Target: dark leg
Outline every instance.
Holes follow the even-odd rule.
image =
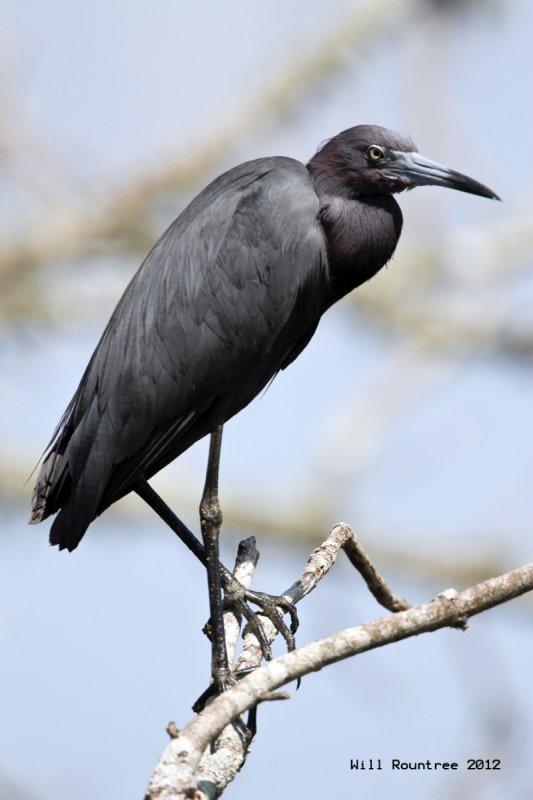
[[[200,541],[175,514],[159,495],[154,490],[147,481],[141,480],[135,485],[134,490],[171,529],[182,541],[203,565],[207,566],[206,556],[204,547]]]
[[[298,624],[295,606],[284,598],[244,589],[234,578],[231,572],[221,564],[221,581],[226,593],[226,602],[229,607],[234,607],[253,626],[261,646],[265,659],[270,658],[270,650],[257,617],[250,608],[249,603],[256,605],[270,618],[278,631],[286,641],[289,650],[294,648],[294,639],[293,635],[296,631]],[[139,480],[133,489],[185,544],[203,565],[207,567],[207,559],[205,547],[155,491],[146,480]],[[285,625],[277,609],[279,607],[289,614],[291,618],[291,630]]]
[[[227,682],[229,674],[224,628],[221,571],[219,555],[219,539],[222,517],[218,496],[218,479],[223,426],[219,425],[211,435],[205,484],[200,507],[200,517],[202,534],[204,543],[208,580],[212,650],[212,677],[216,689],[223,689]]]
[[[223,426],[219,425],[211,435],[207,471],[203,495],[200,505],[200,517],[207,562],[213,653],[213,680],[215,687],[222,686],[226,680],[229,673],[223,622],[223,612],[225,608],[231,608],[240,613],[255,626],[265,659],[271,657],[270,650],[256,615],[251,614],[246,601],[255,603],[272,622],[277,631],[283,635],[289,650],[294,649],[294,634],[298,626],[298,620],[295,606],[285,598],[243,588],[227,571],[221,573],[218,544],[222,518],[218,495],[218,479]],[[278,606],[291,615],[291,631],[284,623]],[[225,591],[225,600],[222,602],[222,586]]]
[[[204,566],[207,567],[207,560],[205,548],[198,539],[155,491],[146,480],[139,480],[135,487],[135,491],[147,504],[169,527],[181,540]],[[255,627],[256,633],[265,658],[270,658],[270,649],[257,618],[246,602],[244,596],[245,591],[231,573],[224,565],[220,564],[221,581],[225,590],[232,592],[235,599],[236,610],[241,613],[244,618]],[[279,630],[285,638],[281,621]]]

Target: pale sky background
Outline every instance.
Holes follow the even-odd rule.
[[[94,523],[76,554],[65,556],[47,547],[47,526],[27,529],[24,490],[20,505],[5,505],[0,542],[0,772],[38,800],[124,800],[141,795],[166,738],[164,727],[170,718],[183,725],[208,676],[208,643],[200,632],[208,611],[203,572],[154,516],[106,516]],[[267,392],[226,427],[222,464],[222,501],[238,487],[245,496],[289,508],[309,497],[322,479],[337,518],[352,522],[370,548],[377,531],[382,545],[403,540],[438,558],[455,560],[486,551],[512,567],[530,558],[533,372],[529,361],[473,353],[452,364],[434,355],[431,366],[440,376],[393,430],[356,484],[346,481],[343,470],[325,472],[321,465],[324,444],[335,434],[346,407],[373,381],[387,389],[387,371],[405,343],[347,312],[342,305],[328,313],[307,351]],[[530,601],[523,600],[473,620],[468,634],[448,630],[374,652],[308,677],[289,703],[260,708],[258,736],[248,763],[226,796],[262,800],[281,792],[314,798],[332,792],[378,800],[470,797],[491,800],[529,797],[532,776],[526,756],[533,744],[533,709],[528,666],[532,657]],[[207,132],[313,42],[353,4],[320,0],[251,3],[111,2],[12,2],[4,3],[4,32],[22,114],[34,136],[69,165],[89,194],[98,197],[110,186],[195,143],[198,132]],[[395,31],[323,88],[291,118],[246,142],[233,161],[277,153],[307,160],[321,140],[354,123],[375,122],[410,133],[425,154],[477,177],[503,195],[504,205],[428,188],[401,198],[406,237],[415,232],[431,247],[453,247],[478,226],[492,225],[532,196],[531,138],[532,4],[494,1],[482,14],[476,6],[441,29],[422,19],[409,31]],[[30,326],[9,330],[0,347],[1,436],[6,450],[21,450],[31,469],[71,395],[113,304],[96,321],[70,319],[45,332]],[[301,604],[299,643],[381,614],[347,564],[340,562],[317,593]],[[454,776],[349,772],[350,757],[415,760],[501,757],[503,772],[489,777],[463,772]],[[291,583],[306,558],[305,550],[263,540],[256,587],[277,592]],[[174,472],[195,498],[200,496],[206,449],[202,442],[182,457]],[[533,283],[530,268],[502,299],[517,315],[530,315]],[[401,573],[389,575],[400,594],[421,602],[443,588]],[[109,267],[116,279],[116,300],[137,264],[129,261]],[[340,452],[341,464],[349,463],[359,444],[356,430]],[[231,561],[237,539],[228,531],[223,537],[224,560]],[[90,291],[90,263],[73,291]]]

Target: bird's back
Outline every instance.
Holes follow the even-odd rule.
[[[132,489],[139,477],[148,478],[196,441],[249,403],[279,369],[291,361],[307,343],[319,320],[328,283],[324,236],[317,219],[318,201],[305,165],[282,157],[253,160],[228,171],[203,190],[161,237],[127,287],[100,340],[77,389],[57,429],[37,479],[32,506],[32,522],[37,522],[60,510],[51,530],[51,543],[73,550],[95,515]]]

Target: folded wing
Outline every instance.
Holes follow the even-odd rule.
[[[33,499],[31,522],[37,522],[60,510],[51,530],[51,543],[74,550],[95,515],[130,490],[139,476],[149,477],[193,443],[247,404],[277,371],[291,361],[306,344],[319,320],[328,283],[324,238],[317,220],[318,202],[305,166],[291,159],[275,158],[252,161],[227,172],[201,192],[161,237],[124,292],[89,363],[78,388],[61,421],[39,473]]]

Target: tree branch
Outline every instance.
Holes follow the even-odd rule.
[[[223,729],[214,746],[212,753],[209,748],[205,751],[198,767],[198,783],[203,786],[205,796],[211,799],[221,792],[226,785],[231,782],[244,762],[247,752],[247,744],[233,725],[229,724]],[[251,584],[259,556],[254,536],[240,542],[233,572],[235,578],[247,589]],[[231,665],[233,660],[242,620],[232,612],[228,610],[224,615],[224,620],[228,661]]]
[[[246,746],[231,727],[232,722],[264,700],[271,698],[271,693],[290,682],[342,659],[413,636],[445,627],[464,627],[468,618],[533,589],[533,564],[527,564],[520,568],[478,584],[461,592],[449,588],[430,602],[418,607],[410,607],[406,601],[397,597],[379,574],[349,527],[342,523],[335,526],[327,540],[312,552],[300,578],[284,593],[293,602],[297,602],[310,592],[327,573],[343,548],[365,580],[368,587],[378,602],[397,613],[338,632],[286,654],[259,668],[261,653],[256,637],[249,629],[246,633],[242,653],[235,665],[235,669],[256,668],[214,700],[180,732],[167,745],[156,767],[147,791],[146,800],[181,800],[186,797],[193,797],[197,800],[212,800],[219,795],[241,767],[246,757]],[[264,619],[265,633],[271,642],[276,634],[271,621]],[[212,742],[216,742],[213,755],[207,750]],[[228,739],[231,730],[237,738]]]

